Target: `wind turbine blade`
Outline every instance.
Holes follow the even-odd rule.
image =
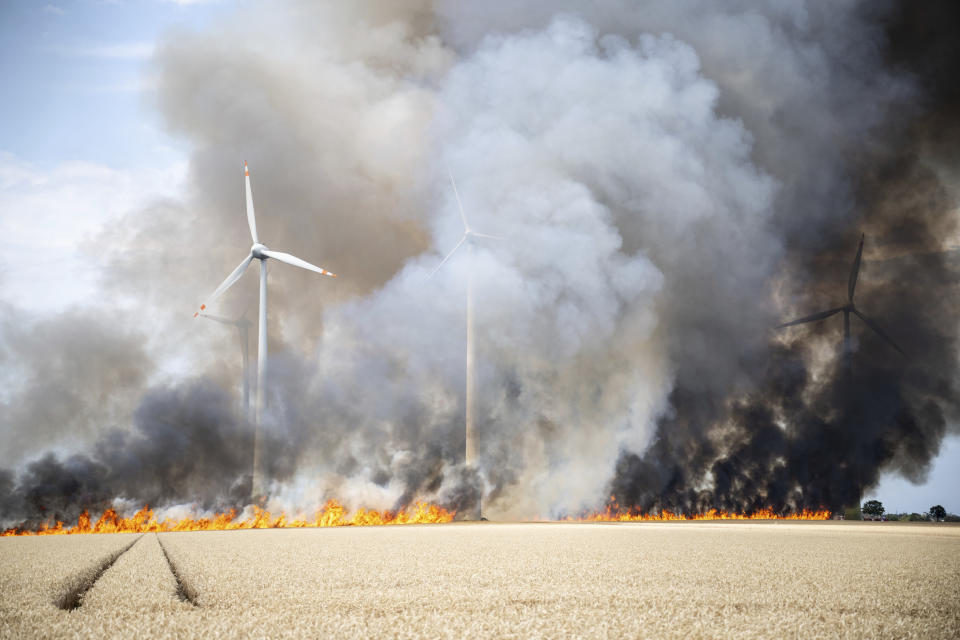
[[[448,172],[455,195],[465,232],[470,230],[465,213],[463,208],[452,172],[448,167]]]
[[[224,280],[207,300],[204,304],[202,304],[199,311],[195,313],[194,317],[196,317],[210,304],[220,296],[225,291],[240,278],[254,257],[249,254],[228,277]]]
[[[857,253],[851,268],[851,271],[848,283],[848,301],[852,303],[857,282],[861,261],[864,238],[864,234],[862,234]]]
[[[855,308],[850,310],[855,314],[869,327],[875,332],[891,346],[902,355],[907,356],[894,341],[874,322],[856,309]]]
[[[498,240],[505,240],[504,236],[500,236],[489,234],[480,233],[471,231],[471,236],[486,238]]]
[[[467,235],[465,233],[454,247],[434,270],[429,274],[428,279],[433,277],[439,270],[454,254],[457,250],[463,243],[466,239]]]
[[[785,323],[781,324],[776,327],[778,329],[800,324],[812,322],[827,318],[843,310],[843,307],[839,307],[807,316]]]
[[[236,324],[234,322],[226,318],[219,316],[203,313],[199,313],[200,316],[214,321],[223,324],[232,325]]]
[[[337,278],[336,274],[330,272],[305,261],[290,254],[271,250],[265,250],[261,252],[267,256],[288,264],[329,276]]]
[[[257,243],[259,242],[257,233],[254,208],[248,167],[246,161],[244,161],[245,186],[246,196],[246,209],[248,222],[253,242]]]

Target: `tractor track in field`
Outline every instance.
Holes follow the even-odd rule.
[[[56,606],[65,611],[72,611],[82,606],[84,596],[113,564],[143,538],[142,534],[129,544],[117,551],[105,557],[89,571],[68,578],[66,589],[55,601]]]
[[[197,595],[195,591],[182,577],[179,571],[171,559],[158,534],[154,534],[161,549],[170,571],[176,581],[177,587],[177,597],[182,601],[190,604],[195,607],[199,607],[196,600]]]

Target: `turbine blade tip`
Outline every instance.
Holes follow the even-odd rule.
[[[197,312],[194,314],[194,318],[198,317],[199,316],[199,312]]]
[[[201,310],[205,310],[206,308],[205,304],[202,304],[201,306]]]

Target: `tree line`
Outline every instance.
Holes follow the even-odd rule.
[[[953,514],[948,514],[942,505],[934,505],[925,513],[888,513],[880,500],[868,500],[862,504],[859,510],[855,508],[847,511],[845,515],[846,519],[901,521],[960,522],[960,516]]]

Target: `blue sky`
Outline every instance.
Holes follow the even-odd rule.
[[[73,0],[51,3],[14,0],[0,4],[0,45],[7,54],[0,59],[4,91],[0,111],[0,205],[6,212],[0,219],[0,228],[16,267],[0,279],[0,289],[6,299],[25,309],[46,312],[83,301],[95,291],[96,269],[77,249],[105,224],[159,197],[176,197],[181,189],[189,151],[187,143],[167,135],[153,104],[154,85],[150,59],[161,35],[179,29],[201,29],[231,7],[227,2],[181,4],[157,0],[107,2],[100,0]],[[72,287],[62,287],[62,273],[72,273]]]
[[[133,169],[167,163],[184,154],[185,148],[164,134],[150,101],[152,79],[150,61],[158,36],[175,28],[201,28],[230,7],[225,3],[199,3],[181,4],[156,0],[113,2],[82,0],[45,3],[41,1],[6,0],[0,9],[0,42],[7,54],[0,59],[0,75],[4,80],[4,98],[0,103],[0,117],[5,124],[0,130],[0,149],[45,169],[67,161],[83,161]]]
[[[84,242],[110,221],[158,197],[176,197],[182,192],[190,149],[187,142],[168,135],[153,105],[152,53],[161,37],[171,37],[179,29],[204,30],[236,9],[235,2],[170,2],[158,0],[115,1],[81,0],[55,2],[6,0],[0,6],[0,42],[6,54],[0,60],[3,95],[0,106],[0,224],[10,266],[0,278],[0,295],[7,301],[37,314],[50,313],[81,302],[96,289],[96,269],[82,252]],[[937,502],[960,514],[960,438],[946,440],[925,484],[916,486],[891,473],[870,494],[897,511],[924,511]],[[64,287],[63,273],[71,273],[71,286]]]
[[[925,512],[933,505],[940,504],[950,512],[960,514],[960,499],[958,499],[958,488],[960,488],[960,438],[952,437],[943,442],[940,454],[935,461],[926,482],[918,486],[895,474],[886,474],[877,488],[865,494],[864,499],[877,499],[882,501],[887,511],[899,513],[906,512]]]

